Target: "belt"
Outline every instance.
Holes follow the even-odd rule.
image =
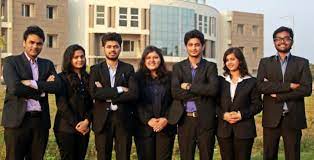
[[[198,117],[198,116],[197,112],[188,112],[187,111],[186,116],[191,117]]]
[[[42,113],[41,111],[29,111],[25,113],[25,116],[30,117],[41,117]]]

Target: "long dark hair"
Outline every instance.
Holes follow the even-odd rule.
[[[156,52],[160,59],[160,63],[159,67],[158,67],[156,72],[157,74],[157,78],[161,80],[168,75],[169,71],[168,71],[162,54],[162,50],[154,46],[147,46],[144,50],[140,61],[139,66],[138,72],[146,79],[151,77],[150,71],[145,65],[145,60],[149,53],[154,52]]]
[[[84,54],[84,58],[85,56],[85,51],[83,47],[77,44],[73,44],[73,45],[68,46],[64,53],[63,58],[62,71],[66,76],[66,77],[69,82],[71,87],[74,89],[78,88],[79,84],[80,86],[80,81],[78,78],[77,74],[73,71],[73,67],[71,63],[72,60],[74,55],[75,51],[81,50]],[[86,71],[86,62],[81,69],[80,71],[81,77],[81,78],[87,89],[88,79],[89,77],[87,72]]]
[[[243,77],[247,75],[250,75],[248,71],[248,69],[246,61],[244,56],[241,50],[237,47],[232,47],[230,48],[225,51],[223,59],[224,65],[223,70],[224,68],[224,76],[229,75],[231,76],[230,71],[227,67],[226,64],[227,60],[227,56],[231,54],[234,54],[235,56],[239,61],[239,69],[241,77]]]

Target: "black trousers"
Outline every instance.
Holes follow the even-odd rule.
[[[114,141],[114,147],[116,155],[116,160],[128,160],[130,159],[130,155],[132,142],[132,132],[126,128],[123,121],[118,117],[117,113],[113,112],[112,112],[108,115],[105,128],[99,133],[95,133],[95,142],[97,153],[97,159],[100,160],[111,160],[112,155],[113,143]]]
[[[89,133],[85,135],[82,135],[78,133],[74,133],[58,132],[55,131],[56,142],[57,142],[59,148],[61,159],[62,160],[84,160],[88,146],[89,138]]]
[[[37,117],[25,116],[21,126],[18,128],[5,128],[4,131],[4,137],[6,148],[6,160],[25,160],[39,160],[43,160],[48,140],[49,130],[50,129],[41,127],[41,120],[39,116]]]
[[[207,130],[201,130],[198,123],[198,119],[193,117],[189,117],[185,116],[183,120],[180,123],[178,129],[178,137],[180,154],[181,160],[194,160],[196,145],[199,147],[200,160],[212,160],[213,158],[214,149],[215,145],[215,129]]]
[[[251,153],[254,141],[254,138],[244,139],[240,139],[233,136],[232,137],[224,138],[217,137],[220,149],[221,159],[224,160],[250,160],[251,158]]]
[[[264,127],[263,130],[263,134],[264,160],[277,160],[278,158],[278,152],[280,137],[282,136],[284,144],[285,159],[288,160],[300,160],[300,148],[302,133],[301,129],[297,129],[289,128],[289,124],[286,118],[287,117],[282,117],[281,120],[280,124],[275,128],[270,128]]]
[[[144,137],[138,136],[135,139],[138,156],[138,160],[170,160],[172,159],[172,155],[174,143],[175,135],[169,135],[165,133],[161,132],[157,133],[152,134],[154,135]]]

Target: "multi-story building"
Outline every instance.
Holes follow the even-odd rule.
[[[40,56],[51,59],[55,64],[55,65],[60,66],[62,61],[62,55],[64,51],[68,41],[68,15],[67,17],[68,9],[67,10],[68,5],[67,0],[1,0],[1,35],[3,38],[5,43],[4,47],[1,51],[1,59],[7,56],[12,55],[20,54],[23,50],[23,33],[28,25],[37,25],[41,27],[45,32],[46,39],[45,43],[44,48]]]
[[[233,11],[229,12],[221,13],[222,19],[221,27],[224,28],[221,33],[222,37],[221,40],[222,40],[221,44],[222,48],[222,52],[217,60],[220,63],[222,63],[222,59],[223,53],[227,48],[232,47],[240,47],[244,53],[248,66],[249,70],[252,75],[256,75],[259,61],[263,56],[263,52],[264,48],[263,46],[264,36],[264,22],[263,15],[261,14],[248,13],[244,12]]]
[[[204,56],[215,62],[216,54],[220,52],[219,39],[219,25],[220,13],[214,8],[205,4],[205,0],[191,0],[187,1],[179,0],[95,0],[84,1],[69,0],[69,17],[70,15],[69,23],[70,27],[69,34],[69,39],[70,43],[78,43],[84,46],[87,51],[88,63],[91,65],[104,58],[103,52],[101,46],[101,38],[104,32],[116,32],[121,34],[123,39],[121,58],[132,63],[136,66],[143,50],[148,45],[154,45],[162,49],[166,62],[171,63],[176,62],[186,57],[186,55],[183,38],[186,32],[193,29],[197,29],[203,32],[206,40]]]

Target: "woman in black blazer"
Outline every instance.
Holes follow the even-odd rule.
[[[218,122],[217,137],[220,148],[220,151],[222,160],[250,160],[252,147],[256,136],[256,130],[254,118],[254,115],[258,114],[262,109],[261,96],[258,92],[256,86],[256,79],[250,76],[244,56],[242,52],[239,48],[229,48],[225,53],[223,58],[224,64],[224,77],[220,77],[220,93],[219,104],[217,108]]]
[[[57,109],[57,113],[55,118],[54,127],[54,131],[57,143],[59,147],[61,158],[63,160],[84,160],[86,153],[88,145],[89,139],[89,130],[90,114],[90,110],[92,106],[92,100],[90,95],[88,91],[88,86],[89,76],[85,69],[86,69],[86,64],[85,51],[81,46],[77,45],[71,45],[65,51],[63,59],[62,72],[58,74],[58,75],[61,80],[62,84],[62,88],[56,96]]]
[[[153,46],[148,46],[144,50],[136,76],[139,90],[139,97],[137,103],[137,114],[138,124],[136,128],[136,136],[135,140],[137,148],[138,156],[140,160],[171,160],[174,141],[176,131],[176,127],[168,124],[167,115],[168,110],[172,102],[171,91],[171,76],[169,71],[167,71],[163,57],[161,53],[161,50]]]

